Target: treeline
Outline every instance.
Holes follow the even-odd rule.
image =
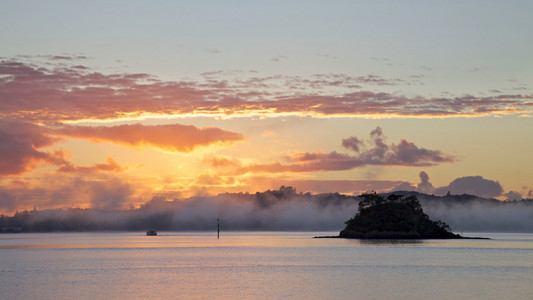
[[[144,231],[150,229],[165,231],[176,231],[213,230],[216,226],[216,220],[220,219],[224,230],[336,230],[343,221],[343,215],[352,212],[356,202],[356,197],[336,193],[313,195],[309,193],[297,193],[293,187],[282,186],[279,190],[252,193],[227,193],[212,197],[195,197],[182,200],[178,199],[168,200],[163,197],[156,197],[135,209],[110,211],[78,208],[47,210],[38,210],[18,212],[11,216],[0,216],[0,232],[53,232],[72,231],[76,232],[91,231]]]
[[[344,222],[356,214],[359,197],[332,193],[321,194],[299,193],[292,187],[283,186],[277,190],[254,193],[228,193],[210,197],[197,197],[169,200],[162,197],[155,197],[136,209],[108,211],[103,210],[74,208],[70,209],[36,210],[18,212],[11,216],[0,216],[0,232],[110,231],[143,231],[151,229],[162,231],[205,231],[216,230],[217,219],[221,219],[221,230],[340,231],[344,226]],[[533,198],[517,201],[501,201],[493,199],[485,199],[470,195],[457,195],[435,196],[412,192],[403,192],[395,191],[394,194],[406,196],[416,196],[429,217],[446,222],[455,231],[484,231],[533,232]],[[389,193],[383,193],[382,197],[388,197]]]

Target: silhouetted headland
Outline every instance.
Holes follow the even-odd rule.
[[[392,194],[385,198],[375,193],[361,195],[362,200],[358,203],[358,211],[356,215],[346,222],[346,226],[337,237],[342,238],[365,239],[458,239],[465,238],[460,235],[452,233],[449,226],[445,223],[440,221],[432,221],[424,212],[420,203],[415,196],[403,197],[405,196]]]

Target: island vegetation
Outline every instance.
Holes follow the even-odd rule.
[[[445,223],[440,221],[432,221],[424,212],[420,203],[415,196],[405,197],[401,195],[391,194],[386,198],[376,193],[367,193],[360,196],[362,198],[359,202],[357,215],[347,221],[345,229],[340,232],[339,237],[344,238],[371,239],[451,239],[462,238],[460,235],[452,233],[449,226]]]

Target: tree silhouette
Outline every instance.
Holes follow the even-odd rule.
[[[398,195],[392,194],[386,199],[374,192],[372,193],[362,194],[358,212],[355,216],[346,222],[346,228],[340,232],[340,237],[353,238],[402,238],[407,239],[448,238],[459,238],[461,236],[451,233],[448,225],[440,221],[433,221],[424,213],[420,203],[415,196],[405,197]]]

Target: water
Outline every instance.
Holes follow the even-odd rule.
[[[0,299],[212,299],[223,298],[246,299],[530,299],[533,292],[533,234],[469,234],[479,236],[491,236],[493,240],[366,241],[337,239],[312,239],[316,235],[331,235],[336,233],[282,232],[224,232],[219,241],[213,233],[185,233],[167,232],[151,238],[143,233],[62,233],[40,234],[0,234]]]

